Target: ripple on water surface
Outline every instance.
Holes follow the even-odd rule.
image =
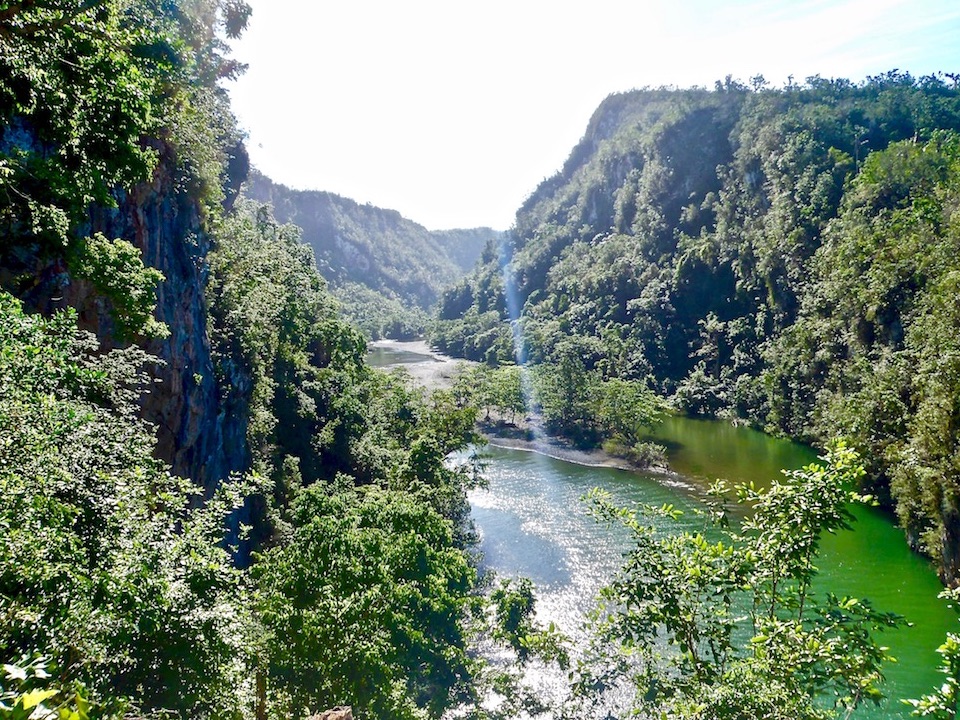
[[[554,621],[566,634],[582,637],[581,623],[599,589],[613,577],[629,544],[629,532],[624,528],[596,523],[581,498],[594,486],[610,491],[615,502],[624,506],[633,502],[694,504],[683,496],[660,485],[653,479],[614,469],[581,466],[531,453],[499,448],[488,449],[491,462],[486,473],[490,489],[471,491],[470,498],[475,522],[480,532],[484,565],[507,577],[527,576],[537,585],[538,617],[543,621]]]
[[[505,577],[527,576],[536,583],[539,621],[553,622],[578,645],[587,637],[582,625],[600,588],[612,579],[631,544],[627,529],[595,523],[581,497],[593,486],[609,491],[616,505],[671,503],[686,512],[675,529],[708,529],[705,520],[694,511],[703,506],[695,490],[663,484],[658,478],[613,469],[581,466],[532,453],[489,447],[488,489],[471,491],[470,499],[486,565]],[[826,539],[821,562],[820,590],[873,599],[876,607],[905,615],[915,626],[882,637],[902,662],[887,669],[887,692],[892,698],[917,697],[938,684],[936,648],[948,630],[957,630],[956,614],[936,598],[938,584],[930,565],[908,551],[899,530],[874,511],[858,510],[855,530]],[[813,459],[811,450],[738,428],[674,421],[685,444],[673,446],[686,470],[704,468],[698,484],[703,487],[710,479],[707,468],[716,461],[716,475],[735,481],[768,479],[779,474],[779,466],[796,467]],[[908,708],[892,701],[879,708],[864,707],[854,716],[860,720],[908,716]],[[559,688],[558,679],[542,675],[532,681],[538,686]],[[739,457],[728,446],[739,439],[744,440]],[[700,442],[700,451],[692,447],[694,439]]]

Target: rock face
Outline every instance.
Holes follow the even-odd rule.
[[[232,471],[245,470],[249,463],[246,441],[246,422],[241,393],[217,385],[207,326],[208,318],[204,292],[207,279],[206,257],[212,241],[203,228],[203,213],[198,193],[178,176],[176,156],[170,146],[160,141],[150,142],[160,157],[151,181],[139,184],[129,192],[115,191],[116,208],[91,207],[86,225],[78,229],[83,236],[97,233],[129,241],[142,251],[144,263],[160,270],[166,278],[158,289],[157,318],[170,328],[169,338],[147,342],[143,348],[163,361],[150,369],[156,381],[142,399],[143,417],[157,428],[157,455],[179,475],[191,478],[209,493]],[[45,314],[71,307],[77,312],[80,327],[95,333],[104,349],[117,347],[107,302],[95,292],[90,282],[71,278],[64,258],[47,255],[32,246],[0,247],[0,285],[13,291],[28,307]],[[222,188],[229,202],[233,202],[250,166],[244,149],[239,145],[226,149],[228,165]],[[0,129],[0,141],[6,148],[13,144],[24,152],[41,152],[28,127],[19,125]],[[244,377],[228,377],[228,382],[243,387]]]
[[[161,149],[161,161],[153,179],[120,196],[117,209],[92,211],[89,231],[129,240],[142,251],[145,264],[158,268],[166,278],[159,288],[157,317],[171,329],[169,338],[148,342],[146,349],[164,361],[153,369],[157,382],[143,400],[143,417],[157,427],[158,456],[171,465],[174,473],[191,478],[210,493],[230,472],[245,469],[248,463],[243,413],[231,406],[230,397],[238,394],[217,385],[207,328],[208,319],[204,291],[207,278],[206,256],[212,242],[202,228],[199,202],[184,190],[177,188],[174,159]],[[79,309],[81,324],[94,331],[106,344],[110,343],[110,318],[86,297],[87,284],[74,282],[64,289],[62,302]],[[231,379],[242,385],[242,378]]]

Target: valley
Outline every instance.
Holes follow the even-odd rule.
[[[614,69],[579,73],[558,63],[606,60],[618,43],[580,54],[583,36],[511,65],[499,83],[522,79],[523,94],[490,101],[487,67],[547,34],[564,7],[486,25],[451,5],[437,16],[443,31],[420,46],[406,41],[417,7],[380,7],[357,25],[313,25],[315,54],[353,38],[329,67],[285,67],[254,105],[285,125],[283,143],[264,148],[236,116],[230,89],[249,66],[233,49],[252,28],[256,0],[26,0],[0,3],[0,720],[296,720],[351,716],[357,720],[486,720],[654,717],[670,720],[826,720],[956,716],[960,675],[960,264],[960,81],[955,73],[858,70],[863,80],[813,75],[774,86],[761,76],[619,90],[608,83],[565,162],[518,203],[510,228],[429,229],[394,210],[266,177],[250,161],[283,146],[303,165],[335,119],[362,133],[347,150],[366,194],[398,145],[408,160],[398,177],[426,203],[487,205],[529,162],[526,149],[570,117],[549,116],[505,160],[487,135],[506,120],[515,136],[529,112]],[[369,66],[389,81],[381,96],[351,74]],[[299,49],[248,44],[264,66]],[[475,75],[458,74],[455,58],[484,59]],[[305,76],[317,83],[276,95],[283,81]],[[321,103],[306,114],[290,111],[303,96]],[[344,80],[337,101],[318,82]],[[396,37],[407,43],[390,57],[379,51]],[[946,38],[955,13],[934,16]],[[420,59],[415,72],[391,74],[411,57]],[[471,187],[483,166],[499,173]],[[299,168],[320,177],[327,161]],[[372,97],[376,112],[354,111]]]

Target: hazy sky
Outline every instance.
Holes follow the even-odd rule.
[[[760,73],[775,86],[816,74],[858,80],[896,68],[919,76],[937,71],[960,72],[960,0],[594,0],[574,2],[563,0],[331,0],[249,0],[254,10],[249,29],[235,47],[235,57],[251,66],[244,77],[229,87],[255,165],[273,179],[296,188],[324,190],[396,210],[431,229],[482,226],[507,229],[517,208],[541,180],[555,173],[583,133],[594,109],[609,93],[647,86],[708,86],[729,74],[744,81]]]

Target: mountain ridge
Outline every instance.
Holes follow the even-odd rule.
[[[358,202],[331,192],[314,190],[293,190],[253,170],[245,187],[245,194],[254,200],[272,205],[277,221],[299,225],[304,241],[314,249],[318,268],[342,303],[347,317],[360,326],[369,337],[412,337],[422,334],[427,317],[426,312],[437,300],[442,289],[454,283],[476,263],[484,246],[500,234],[489,228],[432,231],[392,210]]]

